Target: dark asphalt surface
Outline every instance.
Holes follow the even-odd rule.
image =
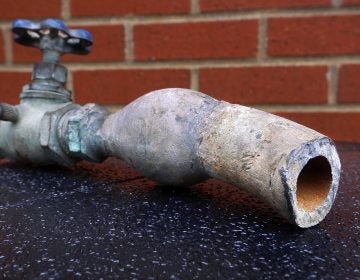
[[[101,164],[80,163],[72,169],[56,167],[34,168],[13,164],[4,160],[0,161],[0,278],[7,279],[204,279],[360,279],[360,226],[359,222],[360,196],[360,144],[338,143],[338,148],[342,162],[342,178],[337,198],[331,212],[320,225],[305,230],[296,228],[283,220],[266,205],[256,199],[232,186],[213,180],[195,186],[190,189],[174,190],[159,186],[155,183],[142,177],[119,160],[109,159]]]

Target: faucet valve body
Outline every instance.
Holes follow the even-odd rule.
[[[64,152],[61,146],[58,135],[58,128],[60,120],[68,111],[81,108],[81,106],[71,102],[71,91],[65,88],[67,80],[67,68],[59,63],[61,56],[66,53],[85,54],[89,53],[92,42],[92,35],[83,29],[68,29],[62,21],[54,19],[48,19],[38,22],[20,19],[14,21],[12,30],[15,42],[27,46],[39,48],[43,55],[43,60],[34,65],[31,82],[23,87],[20,97],[20,105],[12,106],[8,104],[0,104],[0,111],[0,129],[2,137],[0,137],[0,156],[16,160],[28,162],[35,164],[52,164],[56,163],[66,165],[73,164],[76,160]]]
[[[175,187],[190,186],[212,177],[231,183],[252,193],[268,203],[284,217],[300,227],[311,227],[324,219],[334,202],[340,178],[340,161],[332,140],[316,131],[280,117],[254,109],[217,100],[199,92],[183,89],[165,89],[152,92],[137,99],[116,113],[110,114],[106,108],[95,104],[79,105],[72,102],[71,91],[65,88],[68,70],[59,62],[62,55],[67,53],[88,54],[93,40],[89,32],[83,30],[67,28],[63,22],[51,18],[39,22],[16,20],[13,24],[15,41],[23,45],[39,48],[43,54],[43,60],[34,65],[31,83],[24,86],[19,105],[0,104],[0,156],[14,160],[39,165],[53,164],[70,165],[79,160],[100,162],[111,155],[124,160],[142,174],[163,184]]]

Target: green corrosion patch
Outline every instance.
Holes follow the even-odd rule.
[[[69,120],[68,131],[69,148],[70,152],[75,152],[73,153],[79,152],[81,151],[80,127],[80,121],[78,120]]]

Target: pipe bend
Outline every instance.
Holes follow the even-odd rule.
[[[331,139],[311,129],[291,121],[259,110],[223,102],[217,106],[204,124],[202,132],[202,141],[198,151],[198,155],[207,173],[212,177],[217,178],[241,187],[264,200],[290,221],[301,227],[308,227],[319,223],[328,213],[335,199],[340,177],[340,161],[334,145]]]
[[[329,211],[334,201],[339,181],[340,169],[340,161],[332,141],[324,135],[289,120],[255,109],[219,101],[199,92],[183,89],[163,89],[148,94],[139,98],[118,112],[107,117],[97,134],[101,137],[101,147],[103,154],[123,159],[144,175],[165,185],[176,186],[188,186],[212,177],[234,184],[252,193],[268,203],[287,219],[301,227],[308,227],[319,223]],[[319,178],[317,172],[322,173]],[[312,179],[316,184],[311,183]]]

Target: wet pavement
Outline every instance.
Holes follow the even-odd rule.
[[[109,159],[102,164],[80,163],[72,169],[58,167],[34,168],[14,164],[0,160],[0,278],[11,279],[189,279],[360,279],[360,226],[359,222],[360,196],[360,144],[337,143],[343,170],[338,196],[330,213],[320,225],[305,230],[297,228],[287,223],[262,202],[230,185],[212,179],[188,189],[175,190],[159,186],[155,182],[145,179],[119,160]]]

